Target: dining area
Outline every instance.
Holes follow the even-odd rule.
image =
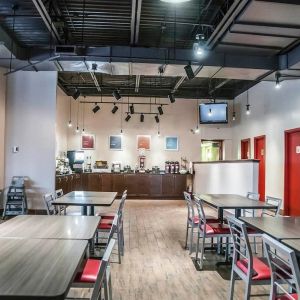
[[[259,201],[259,194],[250,192],[244,196],[232,194],[191,194],[184,192],[188,212],[187,217],[185,246],[188,250],[197,270],[204,273],[211,270],[211,264],[215,264],[215,270],[220,273],[220,268],[226,269],[228,283],[227,288],[226,299],[250,299],[250,297],[262,297],[258,299],[297,299],[300,294],[299,287],[300,279],[299,275],[300,235],[300,217],[282,215],[281,209],[282,199],[266,196],[265,201]],[[243,291],[236,292],[235,287],[238,282],[243,282]],[[259,293],[253,291],[258,286],[263,286],[264,290]]]

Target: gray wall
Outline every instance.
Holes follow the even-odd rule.
[[[11,181],[12,176],[28,176],[27,191],[29,203],[29,208],[44,208],[44,204],[42,200],[42,194],[54,190],[55,186],[55,130],[56,108],[57,72],[23,72],[21,71],[10,75],[7,79],[6,123],[5,162],[5,183],[7,187]],[[19,146],[19,153],[13,153],[12,151],[13,146]]]

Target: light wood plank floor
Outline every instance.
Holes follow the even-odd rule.
[[[159,299],[163,300],[188,299],[194,300],[207,299],[211,300],[218,299],[227,299],[229,281],[225,280],[215,271],[196,271],[192,261],[187,251],[183,249],[187,213],[184,200],[126,200],[124,224],[125,230],[125,255],[121,265],[112,263],[113,300],[150,300]],[[243,299],[243,284],[241,281],[236,284],[235,299]],[[268,294],[268,287],[253,287],[252,294]],[[268,299],[267,296],[253,298],[256,299]]]

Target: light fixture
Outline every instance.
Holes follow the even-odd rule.
[[[158,129],[157,136],[160,137],[160,131]]]
[[[117,112],[118,108],[119,107],[115,105],[115,104],[114,102],[114,106],[111,112],[114,114]]]
[[[236,119],[236,113],[237,112],[233,111],[232,116],[232,120],[235,121]]]
[[[192,68],[191,64],[190,63],[184,67],[186,74],[189,80],[193,79],[194,77],[195,79],[195,75]]]
[[[96,103],[95,102],[95,107],[91,110],[95,113],[94,114],[96,113],[100,110],[100,106]]]
[[[179,3],[189,2],[191,0],[160,0],[161,2],[172,3],[176,4]]]
[[[129,114],[128,113],[125,119],[126,123],[127,122],[131,119],[131,115]]]
[[[171,92],[168,96],[169,99],[171,103],[174,103],[176,101],[175,98],[174,94],[172,93]]]
[[[71,119],[68,123],[68,127],[71,128],[72,126],[72,124]]]
[[[72,101],[70,96],[69,103],[69,118],[68,127],[71,128],[72,126]]]
[[[160,121],[158,115],[156,115],[155,118],[156,123],[159,123]]]
[[[278,71],[275,75],[276,80],[275,87],[276,89],[280,89],[281,85],[280,80],[280,74]]]
[[[250,115],[251,111],[250,111],[249,96],[249,90],[247,90],[247,96],[246,94],[247,98],[246,111],[246,115]]]
[[[85,129],[83,127],[82,132],[83,135],[85,133]]]
[[[121,128],[120,133],[122,136],[123,134],[123,130]]]
[[[77,126],[76,129],[76,133],[79,133],[79,126]]]
[[[196,37],[195,41],[193,45],[193,50],[195,54],[195,55],[200,56],[202,56],[204,53],[204,47],[203,43],[205,39],[205,38],[204,34],[197,34]]]
[[[134,114],[134,106],[132,103],[129,108],[130,109],[130,113],[133,114]]]
[[[212,115],[212,111],[210,107],[208,114],[209,117],[213,116]]]
[[[140,122],[144,122],[144,114],[141,114],[140,117]]]
[[[72,96],[74,99],[75,100],[77,100],[81,93],[80,90],[79,91],[76,87],[75,91]]]
[[[113,96],[116,100],[120,100],[122,98],[118,90],[114,90],[112,94]]]
[[[162,105],[157,108],[160,115],[163,115],[163,112]]]
[[[200,133],[200,130],[198,124],[194,131],[195,135],[196,134]]]

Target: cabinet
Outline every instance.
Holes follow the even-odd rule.
[[[113,174],[101,174],[101,191],[106,192],[110,192],[112,191],[113,183],[112,185],[112,180]]]
[[[87,174],[87,191],[101,191],[101,174],[93,173],[89,174]]]
[[[122,174],[112,174],[112,179],[113,185],[112,190],[118,193],[118,196],[121,196],[123,192],[126,188],[125,187],[124,175]]]
[[[166,196],[167,197],[173,197],[175,195],[174,188],[174,175],[172,174],[167,174],[162,177],[162,194]]]

